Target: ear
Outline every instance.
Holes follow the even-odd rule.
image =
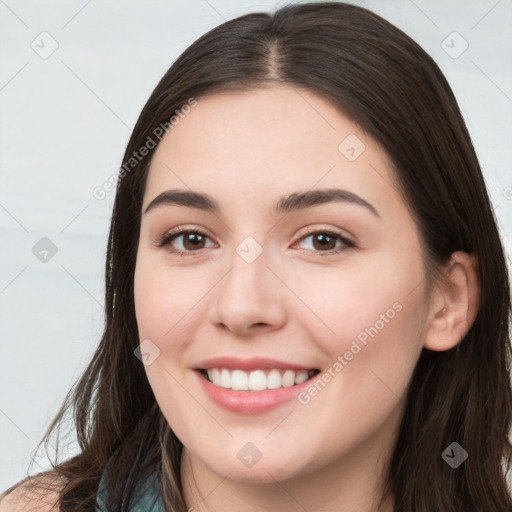
[[[436,351],[444,351],[455,347],[467,333],[475,320],[479,308],[480,298],[480,292],[476,258],[462,251],[458,251],[453,253],[445,269],[443,281],[434,290],[425,330],[425,348]]]

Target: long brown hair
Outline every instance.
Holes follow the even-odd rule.
[[[440,353],[424,349],[415,368],[397,441],[387,475],[388,488],[395,496],[397,512],[504,512],[512,510],[512,501],[506,478],[511,463],[512,451],[509,438],[512,416],[510,321],[511,305],[509,277],[496,222],[477,157],[451,88],[435,62],[421,47],[399,29],[369,10],[339,2],[289,4],[271,13],[253,13],[225,22],[199,38],[181,54],[158,84],[143,109],[133,131],[124,156],[124,164],[192,98],[198,100],[219,91],[247,89],[280,83],[308,90],[330,101],[380,143],[392,160],[401,191],[420,230],[428,281],[434,283],[451,254],[459,250],[476,255],[481,296],[478,316],[465,337],[455,348]],[[181,444],[161,414],[140,361],[133,354],[139,342],[134,306],[134,273],[144,186],[154,147],[144,159],[120,173],[109,235],[105,281],[105,325],[103,337],[86,371],[70,392],[59,414],[50,426],[44,441],[62,424],[66,414],[72,413],[81,452],[52,470],[65,484],[60,494],[60,507],[63,512],[91,511],[100,478],[108,463],[108,486],[113,510],[127,512],[135,484],[155,471],[167,511],[186,512],[180,480]],[[444,448],[457,441],[470,455],[458,469],[452,469],[441,457]]]

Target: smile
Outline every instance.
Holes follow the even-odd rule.
[[[238,391],[252,391],[252,392],[278,389],[283,387],[288,388],[305,382],[319,373],[319,370],[314,370],[268,369],[259,369],[251,371],[246,371],[239,369],[217,368],[210,368],[210,369],[200,371],[204,377],[215,386]]]

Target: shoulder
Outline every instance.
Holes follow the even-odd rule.
[[[60,480],[55,476],[48,476],[35,476],[24,480],[0,494],[0,512],[59,512],[58,501],[61,490],[63,486]]]

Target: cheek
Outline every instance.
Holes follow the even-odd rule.
[[[313,278],[310,274],[296,281],[297,295],[306,297],[309,310],[302,315],[295,315],[302,327],[329,358],[340,363],[333,372],[354,376],[350,383],[359,386],[362,373],[370,372],[370,377],[363,379],[370,385],[371,380],[380,387],[377,377],[371,375],[372,370],[400,392],[404,390],[422,348],[422,321],[424,309],[424,278],[421,254],[413,252],[399,259],[391,255],[379,254],[374,260],[356,268],[340,268],[339,272],[328,271],[324,280],[319,273]]]
[[[193,282],[187,272],[171,272],[159,263],[151,255],[139,250],[134,280],[135,311],[140,341],[148,339],[158,347],[158,356],[145,369],[147,377],[156,399],[169,423],[180,432],[186,429],[180,411],[186,409],[190,397],[177,382],[184,382],[187,370],[182,360],[192,331],[192,324],[197,322],[197,314],[193,306],[197,302],[200,291],[192,286]]]
[[[325,458],[330,456],[328,449],[321,439],[332,439],[332,432],[344,432],[346,437],[356,444],[366,436],[379,431],[386,422],[399,421],[393,412],[404,404],[408,386],[422,347],[421,327],[419,320],[424,307],[422,286],[413,289],[422,271],[421,261],[404,262],[400,270],[398,263],[393,267],[387,265],[388,272],[383,272],[383,267],[368,267],[365,274],[354,272],[340,274],[339,280],[332,281],[320,291],[318,286],[310,289],[311,304],[318,305],[317,313],[334,334],[321,322],[309,315],[309,320],[302,320],[301,326],[329,358],[331,362],[320,375],[318,386],[312,385],[298,398],[305,410],[303,424],[305,429],[320,431],[314,451],[325,452]],[[324,421],[319,425],[317,417],[322,417]],[[339,441],[340,448],[344,441]]]
[[[184,339],[181,335],[187,332],[187,327],[197,314],[194,307],[205,292],[199,281],[191,278],[190,272],[185,269],[181,272],[167,268],[153,261],[142,252],[138,257],[135,271],[134,288],[135,311],[140,337],[154,339],[157,344],[164,339]]]

